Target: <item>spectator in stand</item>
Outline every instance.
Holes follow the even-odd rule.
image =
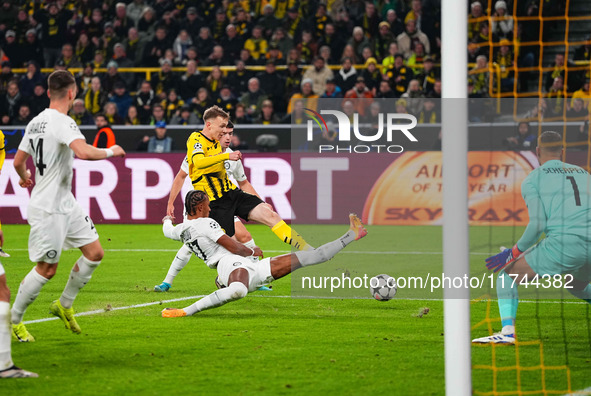
[[[411,57],[412,46],[413,42],[418,41],[422,43],[424,47],[425,53],[430,53],[430,44],[429,39],[426,34],[419,30],[416,26],[416,21],[410,18],[406,23],[406,27],[405,32],[401,33],[396,39],[398,46],[400,52],[404,55],[405,59]]]
[[[85,64],[92,61],[96,49],[86,33],[87,32],[81,32],[77,40],[75,48],[75,55],[82,64]]]
[[[558,75],[555,79],[547,94],[545,95],[547,99],[547,106],[548,112],[550,117],[562,117],[566,101],[566,91],[564,86],[564,82],[562,76]]]
[[[313,81],[310,79],[303,79],[301,86],[301,93],[296,93],[291,97],[287,111],[290,114],[292,110],[293,103],[298,100],[302,100],[304,107],[314,110],[318,109],[317,108],[317,103],[319,96],[313,93]]]
[[[72,12],[66,9],[59,9],[63,3],[59,2],[50,2],[45,8],[37,10],[33,15],[33,18],[36,23],[41,25],[41,32],[43,52],[43,56],[45,63],[45,67],[49,68],[54,66],[60,55],[62,46],[65,42],[66,36],[68,29],[67,25],[72,16]]]
[[[86,109],[84,106],[84,100],[79,98],[74,100],[72,108],[69,112],[69,116],[75,121],[78,126],[85,125],[94,125],[95,122],[92,116]]]
[[[283,97],[285,82],[283,76],[277,72],[275,62],[272,60],[267,60],[265,70],[256,75],[260,83],[260,88],[265,94],[274,104],[274,108],[280,112],[284,112],[287,106]]]
[[[401,97],[407,100],[407,108],[410,113],[415,114],[419,112],[422,105],[422,100],[421,100],[424,96],[419,81],[414,79],[409,82],[407,90]]]
[[[114,125],[123,125],[124,121],[122,117],[118,114],[118,110],[116,104],[112,102],[107,102],[104,107],[103,111],[104,115],[109,123],[109,124]]]
[[[187,63],[187,71],[180,77],[179,84],[179,94],[185,102],[190,102],[193,97],[195,96],[197,91],[203,84],[202,76],[198,70],[196,61],[192,60]]]
[[[201,120],[205,111],[208,108],[213,104],[208,91],[206,88],[203,87],[198,90],[196,97],[192,99],[192,105],[195,113]]]
[[[146,43],[146,39],[140,37],[137,28],[131,27],[127,33],[126,37],[122,42],[124,50],[128,59],[130,59],[133,63],[134,67],[139,67],[141,64],[144,50]]]
[[[366,35],[369,39],[374,40],[378,37],[378,29],[380,22],[380,18],[377,12],[376,7],[372,2],[365,2],[365,11],[356,21],[356,25],[361,27],[365,32]]]
[[[141,17],[142,13],[146,6],[145,1],[146,0],[133,0],[132,2],[127,5],[126,13],[128,17],[132,19],[134,27],[137,24]]]
[[[238,36],[236,28],[233,24],[226,25],[225,32],[226,32],[225,36],[221,39],[220,44],[224,49],[224,64],[230,64],[240,57],[240,52],[244,45],[242,38]]]
[[[195,125],[199,124],[199,120],[197,116],[191,111],[191,107],[188,105],[183,105],[176,113],[172,118],[170,122],[171,125]]]
[[[440,76],[439,70],[434,67],[434,60],[429,56],[425,56],[423,63],[423,68],[421,72],[416,77],[422,89],[423,93],[427,94],[432,91],[434,86],[435,82]]]
[[[334,23],[327,23],[325,27],[324,31],[321,37],[318,42],[319,47],[328,46],[331,50],[331,55],[330,59],[329,64],[337,64],[339,61],[338,55],[339,57],[342,53],[345,43],[340,34],[337,33]]]
[[[214,22],[211,23],[210,26],[214,40],[219,43],[221,38],[225,35],[225,29],[228,24],[228,19],[226,18],[226,14],[223,8],[221,7],[217,9]]]
[[[7,90],[5,94],[0,97],[0,120],[3,125],[13,125],[13,121],[18,117],[18,112],[21,105],[26,102],[19,90],[18,81],[19,80],[15,79],[9,82],[7,86]]]
[[[157,99],[153,90],[152,90],[150,82],[144,80],[141,84],[139,90],[134,97],[133,104],[136,108],[138,112],[138,116],[142,124],[147,124],[149,123],[152,111],[152,106],[156,101]]]
[[[136,23],[132,19],[127,16],[127,9],[125,3],[117,3],[115,6],[115,19],[113,20],[113,24],[114,30],[116,35],[120,37],[125,37],[129,28],[134,27]]]
[[[125,85],[125,81],[121,75],[118,71],[118,65],[116,61],[112,60],[107,63],[107,73],[103,76],[102,83],[104,89],[109,95],[113,93],[114,88],[117,83],[121,83]]]
[[[26,126],[32,119],[30,108],[28,103],[24,102],[19,106],[16,119],[12,120],[12,124],[15,125],[19,125]]]
[[[250,36],[251,32],[251,28],[250,15],[241,7],[236,10],[236,15],[235,20],[231,21],[236,27],[237,33],[241,38],[244,41]]]
[[[215,102],[215,104],[219,107],[230,114],[234,114],[235,108],[238,101],[236,97],[233,94],[229,86],[227,85],[223,85]]]
[[[211,36],[210,28],[206,27],[201,27],[200,29],[198,38],[195,41],[195,46],[197,50],[198,59],[206,59],[212,52],[215,45],[215,42]]]
[[[425,100],[421,101],[422,107],[416,115],[418,124],[428,124],[441,123],[440,105],[438,109],[437,104],[433,98],[426,98]]]
[[[103,52],[100,50],[96,50],[94,56],[92,63],[94,68],[102,68],[106,66]]]
[[[509,150],[524,151],[535,151],[537,140],[537,135],[530,131],[529,122],[521,121],[518,126],[518,133],[514,136],[507,138],[503,141],[503,145]]]
[[[241,103],[237,103],[236,106],[235,111],[235,115],[234,117],[235,123],[244,124],[251,124],[252,122],[251,118],[247,115],[246,111],[246,107]]]
[[[353,65],[351,58],[344,58],[342,62],[342,66],[339,70],[334,77],[337,85],[340,87],[343,92],[347,92],[354,87],[357,76],[357,72]]]
[[[289,35],[288,37],[283,27],[278,27],[275,31],[272,37],[271,42],[276,44],[285,60],[287,54],[293,47],[293,42]]]
[[[265,57],[266,61],[272,61],[276,64],[274,65],[284,64],[285,60],[277,44],[273,42],[272,41],[269,45],[268,51]]]
[[[394,41],[389,44],[388,48],[388,52],[387,56],[383,59],[382,64],[383,69],[385,70],[395,63],[395,55],[399,52],[397,43]]]
[[[468,80],[469,87],[468,88],[469,98],[484,98],[489,97],[489,84],[490,74],[487,57],[485,55],[481,55],[477,57],[477,61],[475,66],[470,72]]]
[[[282,21],[282,26],[286,32],[287,36],[293,39],[301,36],[301,32],[303,28],[304,22],[299,14],[299,10],[297,6],[291,6],[287,11],[287,17]]]
[[[330,47],[325,45],[325,46],[320,47],[319,52],[319,56],[325,60],[323,61],[327,64],[330,64],[331,55],[331,51]]]
[[[585,107],[591,110],[591,99],[590,84],[590,80],[586,79],[582,87],[578,90],[574,92],[569,106],[570,107],[572,108],[574,104],[574,100],[578,98],[582,99],[584,102]]]
[[[406,61],[406,65],[412,68],[414,74],[420,73],[421,69],[420,67],[415,67],[417,64],[420,65],[424,63],[424,60],[427,55],[424,50],[424,45],[419,41],[415,41],[413,45],[410,57]]]
[[[187,50],[194,44],[189,34],[186,30],[181,30],[175,40],[173,44],[173,50],[176,56],[176,61],[178,64],[182,64],[182,62],[186,57]]]
[[[160,121],[155,124],[155,136],[151,137],[148,142],[147,147],[147,151],[150,153],[166,153],[171,152],[174,148],[174,140],[170,137],[166,136],[166,124],[164,121]]]
[[[215,45],[213,48],[212,52],[207,58],[204,62],[204,66],[222,66],[224,63],[224,51],[222,46],[220,45]]]
[[[501,88],[501,92],[512,92],[514,89],[514,75],[512,70],[513,66],[513,61],[514,57],[513,52],[511,48],[511,44],[507,39],[502,39],[500,42],[501,46],[500,46],[495,58],[496,63],[500,66]]]
[[[49,99],[47,96],[44,83],[38,83],[34,88],[34,92],[30,102],[31,113],[34,118],[37,115],[42,111],[49,107]]]
[[[296,46],[300,56],[301,61],[306,64],[310,64],[316,55],[317,54],[318,46],[315,41],[314,36],[311,30],[306,29],[302,31],[301,40]]]
[[[507,13],[507,3],[503,0],[498,0],[495,4],[495,12],[493,16],[491,28],[491,33],[494,40],[497,41],[504,39],[513,40],[513,25],[514,21],[512,16]]]
[[[365,68],[361,74],[364,79],[366,83],[367,88],[371,91],[373,96],[375,97],[380,82],[382,78],[381,72],[377,66],[377,60],[372,57],[367,59],[365,64]]]
[[[370,90],[366,87],[365,80],[363,77],[359,76],[356,80],[355,86],[351,90],[347,91],[344,97],[346,99],[367,99],[363,101],[355,101],[355,106],[356,110],[361,116],[365,115],[366,109],[369,103],[371,103],[374,96]]]
[[[113,93],[110,97],[108,101],[115,103],[117,107],[119,116],[124,119],[128,111],[128,108],[132,105],[133,100],[127,90],[125,85],[121,82],[116,82],[114,86]]]
[[[167,94],[166,98],[161,102],[161,104],[165,112],[165,120],[171,120],[173,116],[185,103],[178,95],[176,89],[170,89]]]
[[[231,149],[235,151],[242,150],[242,151],[250,149],[249,148],[248,142],[242,140],[238,134],[234,133],[234,134],[231,139],[230,146]]]
[[[172,89],[177,89],[178,85],[178,79],[176,74],[172,70],[172,62],[165,58],[162,62],[161,69],[158,73],[152,76],[152,88],[157,96],[163,101],[166,97],[166,93]]]
[[[518,22],[517,33],[517,38],[520,43],[531,42],[536,42],[540,39],[539,35],[540,21],[536,18],[539,14],[537,4],[533,1],[528,3],[526,12],[526,16],[531,17],[536,17],[529,20]],[[518,67],[532,67],[536,65],[539,57],[539,46],[535,44],[526,46],[520,45],[519,50]],[[528,83],[532,72],[519,72],[519,78],[520,90],[526,93],[529,89]]]
[[[156,29],[154,38],[145,45],[143,53],[143,60],[142,62],[144,67],[157,67],[159,64],[159,60],[164,56],[166,49],[171,48],[172,46],[168,37],[167,33],[166,28],[160,26]]]
[[[480,53],[485,55],[488,57],[490,50],[489,44],[490,40],[489,28],[488,23],[480,23],[481,28],[480,32],[476,37],[471,40],[478,45]]]
[[[4,0],[1,2],[2,6],[0,10],[0,25],[6,26],[12,23],[17,17],[18,11],[18,7],[12,3],[8,0]]]
[[[293,112],[289,112],[286,114],[281,122],[283,124],[304,125],[308,119],[304,110],[305,104],[304,106],[304,101],[300,99],[301,100],[296,100],[291,104],[293,108]]]
[[[205,80],[205,86],[208,90],[210,94],[214,97],[218,95],[221,88],[225,83],[225,78],[224,80],[223,74],[219,66],[214,66],[209,74]]]
[[[165,27],[168,33],[169,38],[173,41],[178,35],[180,30],[178,21],[174,17],[172,12],[168,8],[161,14],[157,11],[157,15],[162,15],[160,21],[158,22],[159,26]],[[164,3],[156,3],[156,8],[160,4]]]
[[[93,42],[97,48],[101,50],[105,55],[106,59],[111,59],[113,55],[113,48],[118,40],[117,36],[115,34],[112,22],[106,22],[103,27],[103,35],[99,38],[94,38]]]
[[[347,44],[352,46],[354,52],[357,59],[362,59],[362,52],[364,48],[369,47],[371,48],[371,43],[365,35],[362,27],[357,26],[353,29],[353,33]]]
[[[191,38],[194,38],[198,36],[200,27],[204,24],[202,19],[198,15],[196,7],[189,7],[187,10],[186,17],[181,21],[180,28],[186,30]]]
[[[313,82],[313,89],[314,93],[318,95],[322,94],[325,90],[326,86],[326,80],[334,78],[333,72],[326,66],[325,61],[322,57],[318,56],[314,60],[313,66],[307,69],[303,76],[304,79],[311,79]]]
[[[300,88],[301,84],[302,76],[301,70],[299,69],[298,64],[294,61],[290,61],[288,64],[285,76],[285,83],[283,91],[284,98],[285,102],[288,102],[292,95],[298,92]]]
[[[263,101],[260,116],[254,120],[255,125],[256,124],[271,125],[280,123],[281,119],[278,116],[274,111],[273,101],[267,99],[267,100]]]
[[[379,89],[376,95],[377,98],[383,98],[387,99],[394,98],[396,97],[395,93],[392,90],[388,81],[386,80],[381,80],[379,85]]]
[[[263,28],[258,25],[254,27],[251,37],[247,39],[244,45],[244,49],[248,50],[251,57],[257,62],[262,58],[263,58],[267,51],[268,44],[266,39],[263,36]]]
[[[39,68],[35,61],[29,61],[27,64],[27,71],[20,79],[19,84],[19,88],[22,94],[25,98],[29,98],[33,96],[34,86],[39,83],[43,84],[45,81],[45,77],[40,73]]]
[[[116,144],[116,138],[107,118],[104,113],[97,113],[94,118],[94,122],[97,128],[97,134],[96,134],[93,142],[93,146],[97,148],[108,148]]]
[[[310,25],[313,30],[314,35],[316,40],[319,40],[323,35],[326,25],[332,21],[331,17],[327,15],[327,9],[326,4],[320,3],[317,8],[314,16],[310,20]]]
[[[137,23],[137,27],[140,37],[148,39],[154,35],[156,26],[156,14],[153,8],[148,6],[149,7],[145,7],[143,11],[139,21]]]
[[[20,46],[16,39],[16,33],[12,30],[8,30],[5,34],[5,41],[2,45],[3,50],[6,55],[10,60],[12,65],[19,68],[23,66],[24,61],[21,57]]]
[[[578,98],[574,100],[573,107],[569,109],[566,113],[566,119],[569,121],[582,121],[579,127],[579,133],[576,141],[581,141],[588,142],[589,118],[589,112],[587,108],[585,108],[583,99]]]
[[[397,13],[395,9],[389,9],[386,14],[386,22],[389,24],[389,28],[394,38],[404,32],[405,28],[405,24],[399,19]]]
[[[245,106],[248,117],[255,118],[259,116],[263,100],[264,102],[267,98],[266,94],[260,90],[260,83],[258,78],[254,77],[249,80],[248,85],[248,92],[243,95],[240,99],[240,102]]]
[[[384,61],[390,55],[389,52],[390,45],[395,42],[395,38],[392,34],[389,23],[384,21],[379,23],[378,34],[375,40],[375,54],[377,58]],[[397,53],[397,47],[396,50]]]
[[[32,60],[36,61],[38,65],[44,65],[43,54],[43,50],[37,38],[37,34],[35,29],[31,29],[26,32],[26,39],[24,43],[20,46],[20,50],[24,59],[28,60]]]
[[[566,90],[569,92],[579,88],[581,84],[580,77],[577,72],[568,72],[568,76],[566,76],[567,71],[569,67],[575,67],[576,65],[568,59],[565,66],[565,58],[563,53],[557,53],[555,56],[554,64],[552,65],[553,69],[552,71],[548,71],[546,74],[545,88],[549,91],[552,84],[555,78],[560,76],[564,82],[567,78],[567,83]]]
[[[432,91],[428,93],[428,97],[433,98],[439,98],[439,100],[442,96],[442,88],[441,81],[440,79],[436,79],[434,86]]]
[[[138,111],[136,107],[132,105],[128,109],[128,111],[124,120],[124,124],[127,125],[140,125],[142,124],[140,120],[138,115]]]
[[[391,67],[387,69],[385,75],[387,79],[390,83],[393,91],[396,93],[396,97],[400,97],[406,91],[408,84],[410,80],[413,76],[412,70],[404,65],[404,58],[402,54],[399,53],[395,55],[395,63]]]
[[[322,95],[321,94],[320,98],[328,98],[332,99],[341,98],[343,97],[343,94],[340,88],[336,84],[336,82],[334,78],[332,78],[326,81],[326,88]]]
[[[280,21],[275,17],[274,13],[274,9],[273,4],[267,3],[263,8],[262,16],[256,21],[257,25],[262,27],[263,31],[263,36],[266,38],[270,38],[274,30],[280,25]]]
[[[472,63],[476,63],[476,58],[480,55],[485,55],[484,53],[476,43],[469,43],[467,49],[468,47],[468,52],[467,59],[469,64]]]
[[[296,62],[296,64],[301,65],[303,64],[303,62],[301,58],[299,50],[296,48],[292,48],[288,53],[287,59],[287,63],[292,62]]]
[[[99,77],[92,77],[90,88],[82,95],[83,99],[84,97],[85,107],[89,112],[90,114],[94,115],[102,111],[103,107],[107,101],[108,97],[107,93],[102,87],[101,81]]]
[[[152,113],[150,119],[148,123],[150,125],[154,125],[158,122],[161,121],[165,122],[166,120],[165,115],[165,111],[163,107],[160,103],[157,103],[152,106]]]
[[[357,64],[358,62],[358,57],[352,45],[348,44],[343,48],[343,53],[340,59],[341,59],[341,64],[345,58],[349,58],[351,60],[352,64]]]
[[[236,60],[236,69],[228,74],[227,82],[232,88],[237,96],[241,96],[248,91],[248,82],[252,77],[252,73],[246,69],[244,60]]]
[[[480,33],[482,28],[482,24],[488,22],[483,18],[487,16],[483,11],[482,5],[479,1],[475,1],[470,5],[471,11],[468,17],[469,18],[468,25],[468,40],[473,41],[477,38]]]

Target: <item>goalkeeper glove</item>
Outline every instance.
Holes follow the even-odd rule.
[[[516,244],[510,249],[506,249],[499,253],[493,256],[489,257],[485,260],[487,269],[491,270],[495,273],[503,269],[514,262],[522,253]]]

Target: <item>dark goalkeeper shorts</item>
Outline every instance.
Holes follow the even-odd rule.
[[[261,199],[254,195],[246,193],[238,189],[234,189],[224,194],[221,198],[211,201],[210,205],[211,211],[209,217],[212,218],[218,222],[228,236],[233,236],[235,233],[234,220],[234,216],[238,216],[245,220],[248,220],[248,216],[251,210],[263,202]]]

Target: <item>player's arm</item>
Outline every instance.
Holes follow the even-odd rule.
[[[21,187],[25,188],[29,187],[33,185],[33,181],[31,179],[31,172],[26,169],[26,162],[30,155],[28,152],[23,151],[19,148],[14,158],[13,165],[16,171],[20,178],[19,183]]]
[[[234,254],[239,255],[244,257],[255,256],[263,257],[263,253],[258,246],[252,249],[236,241],[227,235],[223,234],[216,242],[225,248],[229,251]]]
[[[114,156],[118,157],[122,157],[125,155],[125,151],[118,145],[111,146],[110,148],[104,149],[100,149],[88,144],[84,139],[74,139],[69,145],[79,159],[86,160],[100,160],[108,158]]]
[[[167,215],[162,219],[163,225],[163,233],[165,237],[178,241],[180,241],[181,240],[180,235],[182,231],[181,227],[172,225],[172,217]]]
[[[200,169],[206,168],[210,166],[227,160],[236,161],[241,158],[241,153],[238,151],[230,153],[222,153],[215,155],[211,156],[207,156],[202,152],[196,152],[191,154],[191,160],[195,168]]]
[[[176,199],[182,188],[184,181],[188,174],[184,170],[180,169],[174,179],[169,196],[167,207],[167,216],[174,218],[174,202]]]

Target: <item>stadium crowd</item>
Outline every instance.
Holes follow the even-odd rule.
[[[440,98],[440,0],[337,0],[331,1],[297,0],[137,0],[122,2],[87,0],[30,1],[2,0],[0,8],[0,125],[23,125],[47,106],[46,77],[40,69],[77,69],[78,98],[70,114],[80,125],[94,125],[96,116],[101,114],[110,125],[154,125],[162,121],[169,124],[186,125],[199,123],[204,110],[214,103],[228,111],[236,123],[291,123],[290,99],[301,99],[306,106],[313,109],[317,98],[399,98],[397,105],[401,111],[413,112],[425,122],[439,122],[439,115],[425,108],[412,109],[410,103],[415,98]],[[501,92],[539,90],[532,86],[529,72],[520,73],[518,82],[512,68],[537,66],[540,45],[514,45],[539,41],[539,20],[515,21],[513,9],[520,16],[539,15],[539,0],[520,2],[515,8],[510,0],[497,0],[490,4],[470,1],[467,48],[469,61],[474,65],[469,74],[469,97],[490,97],[490,79],[495,78],[489,67],[489,57],[500,66]],[[558,54],[552,69],[545,78],[544,95],[553,98],[571,95],[589,102],[588,72],[572,73],[567,87],[563,83],[569,60]],[[562,1],[545,2],[543,15],[564,15]],[[574,59],[591,60],[591,44],[575,50]],[[129,68],[158,67],[147,80],[145,71],[129,72]],[[26,73],[15,74],[11,68],[26,68]]]

